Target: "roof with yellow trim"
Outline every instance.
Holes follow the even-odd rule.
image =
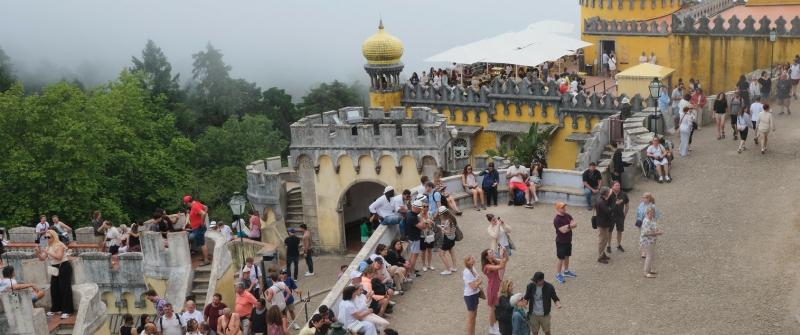
[[[378,32],[374,35],[368,38],[364,43],[362,47],[362,52],[368,63],[378,65],[383,65],[399,63],[404,51],[403,45],[399,39],[389,34],[385,31],[381,19]]]
[[[657,77],[660,79],[665,77],[677,70],[674,69],[648,63],[644,63],[629,68],[623,71],[616,74],[617,78],[652,78]]]

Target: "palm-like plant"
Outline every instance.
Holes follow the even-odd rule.
[[[541,132],[538,131],[538,122],[532,124],[527,134],[519,131],[518,136],[521,140],[515,139],[511,140],[511,144],[515,147],[514,153],[514,157],[520,160],[524,165],[535,159],[545,168],[547,167],[547,153],[550,147],[550,136],[556,126],[554,125],[549,126]]]

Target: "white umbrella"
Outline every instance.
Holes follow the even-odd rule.
[[[527,45],[515,48],[488,57],[483,61],[492,62],[532,66],[536,66],[546,61],[551,61],[559,58],[565,55],[573,54],[577,49],[593,45],[590,43],[561,35],[550,33],[538,33],[526,30],[517,33],[517,37],[521,40],[530,42]]]
[[[541,32],[548,32],[564,34],[571,34],[574,29],[574,24],[564,22],[555,20],[547,20],[534,23],[529,25],[527,29],[532,29]]]

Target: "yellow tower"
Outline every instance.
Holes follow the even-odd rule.
[[[399,75],[404,66],[400,59],[404,51],[403,45],[399,39],[389,34],[385,31],[381,21],[377,33],[366,40],[362,47],[362,53],[367,60],[367,64],[363,65],[370,78],[370,107],[383,107],[388,112],[390,107],[399,107],[402,94],[402,89]]]

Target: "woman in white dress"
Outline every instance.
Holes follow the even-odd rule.
[[[692,124],[696,118],[693,112],[692,113],[692,108],[687,106],[688,107],[684,107],[680,115],[680,134],[681,138],[679,152],[680,156],[688,156],[689,143],[689,139],[691,134],[692,128]]]
[[[612,51],[611,56],[608,62],[610,73],[611,71],[611,77],[612,79],[616,79],[615,76],[617,68],[617,61],[614,51],[613,53]]]

